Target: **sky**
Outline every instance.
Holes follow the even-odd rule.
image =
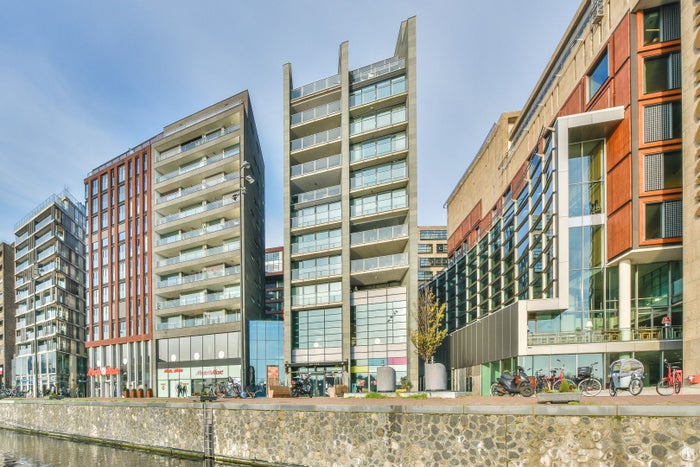
[[[266,166],[266,246],[283,245],[282,169],[283,165],[282,66],[291,62],[295,88],[337,73],[339,44],[348,40],[350,70],[392,57],[401,21],[415,15],[417,43],[418,225],[446,225],[445,202],[500,114],[522,108],[579,5],[579,0],[495,0],[487,2],[470,0],[371,0],[340,1],[128,0],[66,0],[59,2],[25,0],[5,3],[0,20],[0,168],[0,241],[14,242],[14,225],[52,194],[68,189],[78,200],[84,200],[84,180],[88,172],[155,135],[168,124],[244,90],[249,91]]]

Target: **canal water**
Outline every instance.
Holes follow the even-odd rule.
[[[0,429],[0,467],[54,467],[99,466],[190,467],[216,467],[231,466],[231,464],[226,464],[158,455],[142,452],[52,438],[47,436],[26,434]]]

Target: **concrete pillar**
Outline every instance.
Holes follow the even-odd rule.
[[[632,286],[631,275],[631,264],[629,260],[625,260],[619,263],[619,282],[618,286],[619,294],[619,325],[621,340],[628,341],[632,339],[631,326],[631,309],[632,299],[631,290]]]

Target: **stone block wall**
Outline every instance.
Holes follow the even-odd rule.
[[[121,445],[203,457],[208,452],[215,458],[273,465],[346,466],[371,464],[404,466],[461,465],[697,465],[700,461],[700,406],[501,406],[439,405],[362,405],[352,404],[306,405],[278,403],[195,403],[60,401],[4,401],[0,403],[0,427],[15,428]]]

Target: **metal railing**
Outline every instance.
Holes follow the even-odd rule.
[[[236,218],[223,223],[216,224],[183,233],[161,238],[156,241],[156,246],[161,246],[176,242],[193,238],[210,233],[219,231],[240,225],[240,218]]]
[[[240,273],[240,265],[217,270],[183,276],[173,277],[157,282],[156,288],[162,288],[193,283],[210,279],[215,278],[235,275]]]
[[[681,326],[665,326],[661,327],[650,327],[646,328],[642,327],[629,329],[622,329],[579,331],[555,333],[534,333],[529,335],[527,341],[529,346],[563,344],[588,343],[598,343],[615,342],[623,340],[636,341],[673,340],[682,339],[683,331]]]
[[[234,202],[232,198],[228,197],[221,200],[205,204],[205,205],[190,209],[171,215],[165,217],[160,219],[156,223],[156,225],[160,225],[176,220],[182,219],[186,217],[195,215],[199,214],[216,209]]]
[[[408,235],[408,225],[404,224],[388,227],[384,227],[376,229],[351,233],[351,245],[358,245],[383,241],[391,240],[399,238],[406,238]]]
[[[331,156],[292,166],[290,170],[292,179],[293,178],[300,176],[306,175],[341,166],[341,154],[337,154]]]
[[[308,84],[294,89],[291,92],[291,99],[295,99],[303,97],[329,88],[339,85],[341,81],[339,73],[337,74]]]
[[[291,124],[295,125],[320,118],[340,112],[340,101],[335,101],[291,115]]]
[[[217,255],[222,253],[240,250],[240,241],[238,241],[233,243],[224,245],[219,247],[203,249],[163,260],[159,260],[155,263],[157,267],[162,267],[201,258]]]
[[[341,128],[334,128],[329,130],[299,138],[291,141],[290,145],[291,147],[291,151],[295,151],[326,143],[340,139],[341,135]]]
[[[352,260],[351,263],[351,273],[370,271],[398,267],[408,267],[408,253],[398,253],[400,254],[389,255],[364,259]]]
[[[158,196],[156,199],[156,204],[167,202],[214,186],[223,183],[237,179],[239,176],[239,172],[231,172],[233,173],[226,174],[218,178],[187,187],[179,189],[175,192],[162,196]]]
[[[396,57],[392,57],[357,69],[350,72],[350,81],[354,84],[365,80],[374,78],[405,68],[405,58]]]
[[[235,145],[236,150],[231,149],[222,151],[222,152],[199,161],[195,163],[180,167],[178,169],[163,175],[156,176],[156,183],[160,183],[201,168],[218,162],[240,154],[240,149],[238,145]]]
[[[182,307],[191,305],[208,303],[236,298],[240,298],[240,288],[237,290],[203,294],[198,296],[184,297],[177,299],[160,302],[157,303],[157,309],[160,310],[176,307]]]
[[[217,133],[210,133],[190,142],[173,147],[159,154],[155,161],[159,162],[165,160],[176,155],[224,136],[236,131],[240,129],[240,125],[234,125],[220,129]]]
[[[222,317],[203,317],[189,318],[179,322],[173,323],[168,322],[166,323],[160,323],[156,325],[156,329],[159,330],[178,329],[216,324],[220,324],[237,322],[241,321],[241,313],[234,313],[232,314],[227,314]]]

